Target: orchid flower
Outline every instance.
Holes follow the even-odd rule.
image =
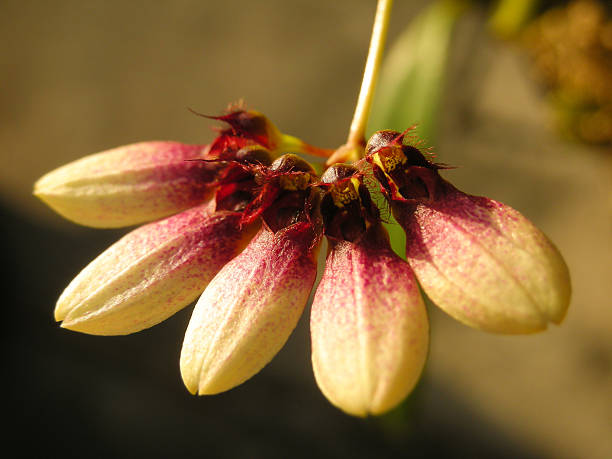
[[[305,309],[317,276],[317,256],[324,237],[328,243],[324,272],[314,294],[310,319],[313,369],[318,386],[331,403],[356,417],[384,413],[400,403],[414,388],[424,368],[429,344],[429,324],[419,285],[436,305],[463,323],[493,333],[529,333],[543,330],[549,322],[561,323],[571,298],[568,269],[555,246],[519,212],[494,200],[462,193],[439,175],[444,165],[435,163],[403,133],[379,130],[366,144],[363,136],[377,67],[384,40],[391,2],[380,0],[364,82],[347,142],[336,150],[323,150],[283,133],[261,113],[236,108],[215,119],[227,125],[209,145],[187,145],[176,142],[143,142],[92,155],[50,172],[36,183],[34,193],[64,217],[91,227],[115,227],[146,223],[120,239],[93,261],[70,283],[57,302],[55,316],[65,328],[89,334],[116,335],[133,333],[155,325],[198,299],[187,328],[180,357],[181,376],[189,392],[202,395],[219,393],[239,385],[260,371],[284,345]],[[407,235],[406,261],[393,252],[380,208],[386,204]],[[306,153],[326,157],[328,166],[319,177],[314,166],[294,153]],[[388,204],[375,201],[370,194],[380,191]]]
[[[407,233],[406,256],[423,289],[434,302],[454,318],[473,327],[496,333],[531,333],[545,329],[549,322],[560,323],[565,316],[571,295],[569,272],[561,254],[542,232],[517,211],[502,203],[488,198],[468,195],[460,191],[440,176],[439,171],[446,166],[432,163],[417,147],[403,144],[404,135],[394,131],[380,131],[369,140],[367,158],[397,221]]]

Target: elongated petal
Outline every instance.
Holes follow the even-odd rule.
[[[47,174],[36,182],[33,193],[65,218],[86,226],[109,228],[127,226],[158,219],[176,213],[205,201],[209,195],[209,183],[213,178],[217,164],[187,160],[201,158],[204,146],[183,144],[176,142],[144,142],[125,146],[88,156],[59,168]]]
[[[253,228],[239,229],[240,215],[224,211],[214,213],[214,204],[210,203],[134,230],[101,254],[74,279],[59,298],[55,312],[56,320],[63,321],[62,326],[80,332],[99,335],[118,335],[132,333],[152,326],[162,321],[195,300],[213,277],[225,264],[242,250],[254,232]]]
[[[274,233],[264,226],[243,252],[224,267],[211,282],[197,303],[187,329],[180,360],[180,367],[184,383],[191,393],[214,394],[230,389],[250,378],[268,363],[284,344],[295,327],[306,303],[316,276],[316,248],[312,248],[315,237],[312,225],[304,223],[299,223]]]
[[[311,316],[312,359],[315,376],[320,389],[331,402],[346,412],[355,415],[380,414],[392,408],[407,396],[418,380],[425,362],[428,348],[428,322],[425,308],[412,271],[407,263],[392,252],[384,229],[372,227],[365,239],[358,243],[340,242],[329,253],[324,274],[315,294]]]
[[[548,322],[561,323],[569,304],[571,289],[568,269],[557,249],[536,227],[517,211],[499,202],[486,198],[467,195],[446,183],[444,196],[430,205],[394,205],[393,209],[397,220],[405,228],[407,237],[406,256],[424,290],[432,300],[449,314],[464,323],[483,330],[501,333],[529,333],[545,329]]]

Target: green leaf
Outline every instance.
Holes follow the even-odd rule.
[[[430,146],[434,141],[438,108],[444,84],[452,32],[457,19],[465,9],[466,3],[462,1],[441,0],[431,5],[417,16],[408,26],[393,45],[384,61],[368,128],[369,133],[382,129],[391,129],[402,131],[417,123],[416,134]]]

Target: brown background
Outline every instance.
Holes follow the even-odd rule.
[[[275,121],[282,130],[328,148],[344,141],[360,82],[375,2],[367,1],[69,1],[4,1],[0,2],[0,230],[3,265],[6,414],[15,440],[22,456],[205,457],[536,457],[603,458],[612,455],[612,388],[611,169],[610,152],[561,141],[549,125],[547,107],[537,86],[530,80],[526,60],[518,48],[488,38],[477,14],[463,19],[454,42],[451,75],[447,84],[436,151],[441,161],[462,166],[445,175],[466,192],[488,195],[521,210],[549,235],[567,258],[575,293],[565,324],[538,335],[522,337],[493,336],[464,327],[431,306],[431,356],[422,382],[402,410],[380,420],[354,420],[330,406],[317,389],[310,369],[307,314],[283,351],[262,373],[237,389],[215,397],[194,398],[182,387],[177,360],[190,308],[161,325],[133,336],[104,338],[81,335],[58,328],[52,318],[53,303],[71,277],[123,232],[86,229],[65,222],[30,196],[32,184],[41,174],[83,155],[140,140],[168,139],[202,143],[213,138],[208,122],[190,114],[185,107],[215,114],[240,97]],[[390,36],[394,38],[422,3],[397,1]]]

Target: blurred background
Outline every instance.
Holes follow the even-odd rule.
[[[202,144],[214,138],[210,123],[188,112],[187,107],[214,115],[239,98],[264,113],[282,130],[319,146],[333,148],[344,142],[359,89],[375,7],[375,1],[146,1],[0,0],[0,240],[4,269],[2,289],[5,293],[5,414],[18,457],[314,457],[612,458],[612,211],[611,90],[612,22],[602,3],[555,4],[518,1],[512,12],[493,5],[396,1],[391,23],[389,60],[407,59],[400,70],[387,70],[378,95],[373,127],[406,128],[415,121],[439,161],[459,166],[444,175],[463,191],[500,200],[522,211],[556,243],[571,268],[574,295],[565,323],[534,336],[496,336],[464,327],[430,305],[431,351],[423,379],[408,401],[389,415],[375,419],[354,419],[333,408],[317,390],[309,360],[308,313],[279,355],[255,378],[222,396],[190,397],[179,376],[178,357],[191,307],[153,328],[128,337],[90,337],[58,328],[51,315],[58,295],[79,270],[126,231],[90,229],[76,226],[56,215],[30,195],[34,181],[46,172],[87,154],[142,140],[176,140]],[[410,41],[403,32],[411,23]]]

